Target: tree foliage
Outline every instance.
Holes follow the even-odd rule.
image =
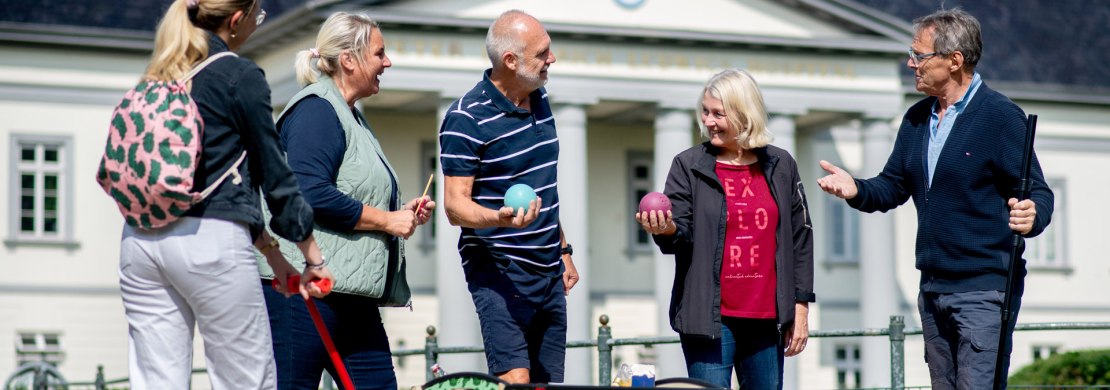
[[[1110,350],[1086,350],[1062,353],[1035,362],[1021,369],[1010,377],[1009,385],[1110,385]]]

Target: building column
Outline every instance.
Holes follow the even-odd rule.
[[[436,291],[439,303],[437,331],[439,347],[482,346],[482,342],[478,320],[473,302],[469,293],[461,265],[461,259],[457,249],[457,244],[461,231],[459,227],[451,225],[445,212],[439,211],[444,209],[444,180],[442,169],[436,169],[436,179],[437,183],[435,197],[437,204],[435,235],[436,257]],[[488,370],[483,354],[444,354],[439,356],[440,365],[449,373],[466,371],[487,372]],[[437,125],[441,126],[444,118],[453,101],[442,97],[437,110]]]
[[[796,140],[795,135],[796,129],[795,116],[790,114],[784,114],[776,113],[770,115],[768,119],[767,126],[768,130],[774,135],[774,140],[773,145],[784,149],[797,159],[796,152]]]
[[[653,190],[663,192],[673,157],[691,146],[693,141],[694,121],[691,109],[675,109],[661,108],[655,120],[653,163]],[[655,296],[657,309],[658,336],[678,336],[670,327],[669,307],[675,272],[674,257],[654,251],[655,269]],[[679,344],[658,344],[654,346],[656,358],[656,378],[686,377],[685,361]]]
[[[774,113],[769,115],[767,126],[768,130],[774,135],[774,140],[772,144],[785,150],[797,159],[796,150],[797,150],[795,132],[796,132],[795,115],[779,113]],[[798,379],[799,373],[798,362],[800,357],[784,358],[783,373],[783,390],[793,390],[799,388]]]
[[[895,238],[893,212],[881,213],[861,213],[860,218],[860,274],[864,282],[861,286],[860,309],[863,328],[885,328],[889,326],[889,316],[899,314],[898,293],[896,285],[894,244]],[[893,131],[889,118],[864,118],[862,130],[863,152],[863,167],[858,176],[862,178],[874,177],[882,170],[891,151]],[[862,387],[890,387],[890,360],[889,341],[881,337],[863,337],[861,344]]]
[[[588,215],[587,122],[585,106],[577,104],[560,104],[553,107],[559,140],[558,184],[560,225],[567,243],[572,245],[574,250],[572,258],[580,279],[567,298],[567,316],[568,320],[567,341],[583,341],[591,338],[590,326],[594,323],[590,317],[590,283],[589,264],[590,246],[588,238]],[[593,384],[595,365],[591,364],[591,350],[586,348],[567,349],[564,384]]]

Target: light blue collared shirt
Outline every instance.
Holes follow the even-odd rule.
[[[980,75],[976,72],[967,91],[963,97],[947,108],[944,118],[940,121],[937,112],[939,100],[932,107],[929,125],[930,127],[930,134],[927,154],[928,162],[928,182],[930,186],[933,178],[936,165],[942,150],[956,120],[970,101],[979,87],[982,83]]]

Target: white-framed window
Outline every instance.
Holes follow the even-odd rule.
[[[47,362],[55,365],[63,361],[65,355],[61,343],[61,333],[55,332],[19,331],[16,335],[16,354],[17,366],[32,362]]]
[[[420,144],[420,176],[421,180],[425,180],[431,175],[436,173],[438,169],[438,147],[436,141],[422,141]],[[417,230],[420,237],[419,247],[421,251],[426,253],[435,249],[435,236],[436,218],[432,217],[428,223]],[[434,200],[438,184],[434,179],[428,190],[428,195]],[[442,209],[442,205],[437,206]]]
[[[861,369],[860,348],[858,344],[836,344],[834,350],[834,367],[836,368],[837,384],[837,389],[848,389],[859,388],[861,384]]]
[[[1060,346],[1056,345],[1044,345],[1036,344],[1032,346],[1032,350],[1033,360],[1037,361],[1048,358],[1060,352]]]
[[[1065,229],[1067,218],[1067,203],[1066,199],[1067,191],[1066,181],[1062,178],[1046,178],[1047,183],[1054,193],[1054,208],[1050,225],[1038,236],[1025,241],[1026,246],[1023,256],[1027,261],[1030,268],[1067,268],[1066,256],[1066,234]]]
[[[9,189],[10,203],[9,244],[32,243],[54,243],[72,245],[72,188],[71,184],[72,160],[72,142],[71,137],[34,135],[13,135],[11,143],[10,175],[11,181]]]
[[[653,156],[651,152],[645,151],[628,151],[626,165],[626,172],[628,180],[628,204],[631,209],[628,215],[632,216],[638,211],[640,199],[653,190]],[[649,252],[653,251],[654,244],[649,234],[644,231],[634,218],[628,218],[628,229],[629,251],[634,253]]]
[[[858,211],[852,208],[842,199],[832,196],[823,196],[825,204],[827,248],[826,253],[828,254],[827,261],[833,264],[856,264],[859,260],[859,222],[860,216]]]

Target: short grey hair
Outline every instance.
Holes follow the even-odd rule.
[[[486,42],[486,51],[493,67],[499,69],[502,65],[500,59],[503,53],[510,52],[518,57],[522,56],[523,51],[525,47],[525,43],[521,35],[516,33],[515,29],[510,28],[522,17],[531,17],[530,15],[520,10],[513,9],[502,13],[491,25],[487,33]]]
[[[965,68],[972,71],[977,64],[982,54],[982,41],[980,24],[976,18],[959,8],[947,10],[940,10],[926,16],[915,19],[913,23],[915,34],[929,28],[933,28],[934,50],[939,53],[945,55],[958,51],[963,54]]]

